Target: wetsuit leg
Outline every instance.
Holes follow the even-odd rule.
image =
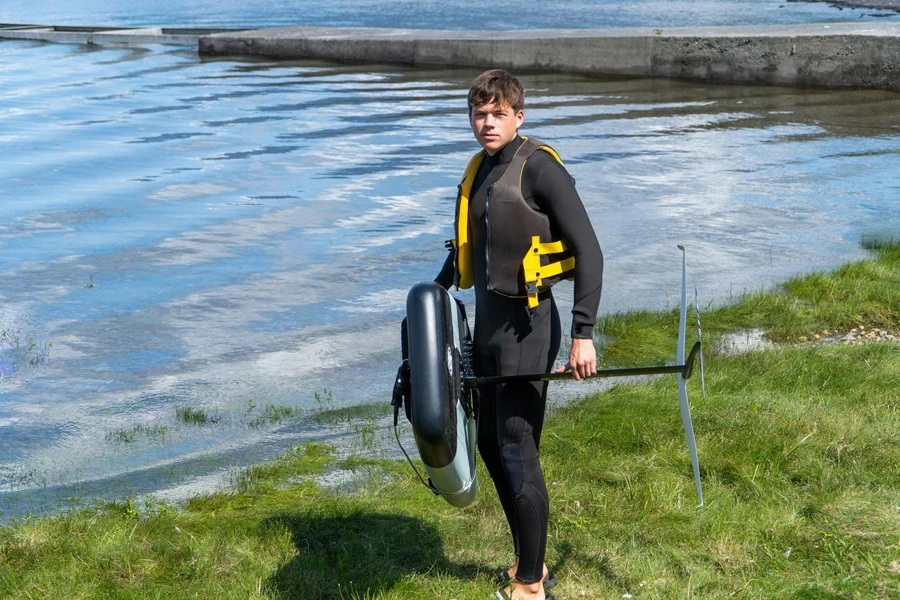
[[[520,556],[520,550],[514,498],[507,485],[500,452],[500,447],[496,433],[498,429],[497,386],[491,386],[481,390],[478,408],[478,446],[479,452],[493,482],[509,526],[512,537],[514,552],[516,556]],[[498,374],[491,356],[483,356],[478,359],[486,368],[476,370],[479,376],[488,376]]]
[[[519,557],[518,580],[532,582],[541,579],[546,543],[549,502],[540,464],[539,445],[545,411],[547,382],[521,382],[496,386],[483,390],[479,410],[479,450],[493,480],[510,527],[515,551]],[[476,374],[481,375],[504,375],[545,372],[551,368],[559,349],[561,336],[558,311],[549,293],[536,310],[533,317],[529,318],[523,301],[498,296],[487,303],[477,304],[475,348],[476,352]]]

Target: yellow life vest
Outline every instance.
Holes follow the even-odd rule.
[[[537,150],[545,151],[561,164],[561,159],[553,149],[535,140],[524,139],[503,176],[491,186],[492,193],[485,214],[493,210],[505,224],[504,234],[493,239],[503,242],[491,249],[492,233],[487,230],[488,289],[510,297],[527,297],[529,307],[534,308],[538,305],[538,293],[550,287],[560,279],[562,275],[574,269],[575,258],[567,253],[567,245],[561,240],[551,241],[549,217],[528,206],[521,192],[521,179],[526,160]],[[469,162],[459,186],[456,210],[455,234],[455,284],[457,288],[469,289],[474,285],[471,237],[469,229],[469,200],[475,177],[485,155],[483,151],[474,155]],[[510,227],[508,222],[516,223],[516,227]]]

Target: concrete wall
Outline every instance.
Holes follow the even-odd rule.
[[[503,67],[521,71],[559,71],[605,76],[674,77],[713,82],[794,85],[820,87],[876,88],[900,91],[900,23],[864,23],[798,26],[591,30],[532,30],[497,32],[445,31],[359,28],[282,28],[219,34],[199,37],[200,54],[223,56],[258,56],[275,59],[320,59],[354,63],[392,63],[419,66],[468,67]]]
[[[140,47],[153,44],[186,45],[197,47],[199,36],[225,31],[223,29],[197,28],[130,28],[63,26],[55,26],[0,24],[0,39],[13,39],[43,41],[61,43],[75,43]]]

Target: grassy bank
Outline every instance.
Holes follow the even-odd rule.
[[[889,244],[874,249],[871,260],[793,280],[773,292],[754,294],[733,305],[704,311],[708,398],[701,400],[697,376],[690,383],[707,506],[698,511],[673,381],[669,378],[617,388],[554,411],[547,424],[541,448],[552,506],[548,561],[560,579],[557,598],[900,598],[900,347],[894,342],[855,345],[794,343],[800,336],[874,325],[900,334],[900,247]],[[0,529],[0,598],[488,598],[493,590],[491,572],[511,559],[502,513],[483,470],[479,472],[482,492],[475,505],[460,512],[423,490],[404,462],[337,457],[328,446],[309,444],[274,462],[249,469],[235,484],[235,491],[196,498],[177,508],[160,503],[137,507],[131,502],[21,522]],[[674,345],[674,312],[619,315],[603,321],[607,357],[620,365],[648,356],[668,357]],[[719,351],[728,332],[758,328],[782,346],[735,356]],[[336,472],[351,477],[337,492],[323,483],[322,475]]]

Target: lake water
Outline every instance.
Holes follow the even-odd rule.
[[[0,41],[0,359],[0,507],[3,516],[60,508],[67,500],[155,493],[172,499],[223,483],[230,469],[268,458],[303,440],[335,438],[335,429],[307,417],[322,410],[387,402],[398,360],[399,328],[407,288],[435,275],[444,257],[443,240],[450,237],[456,183],[475,146],[465,120],[465,93],[475,71],[203,59],[188,47],[121,48]],[[605,81],[570,75],[527,75],[526,133],[552,142],[575,177],[606,256],[603,312],[672,306],[678,294],[681,243],[688,248],[690,285],[699,287],[701,303],[727,301],[745,290],[763,288],[792,275],[863,257],[858,242],[863,235],[900,233],[900,96],[894,93],[703,85],[661,80]],[[0,9],[0,21],[138,25],[258,26],[290,23],[380,25],[406,3],[346,2],[334,13],[304,13],[302,3],[253,3],[91,3],[90,10],[66,3],[32,2],[26,8]],[[682,24],[684,2],[631,2],[626,13],[569,4],[588,26],[652,24]],[[525,12],[524,20],[474,21],[461,4],[424,2],[422,26],[575,26],[560,15]],[[732,21],[763,5],[795,21],[870,15],[811,3],[715,2]],[[344,426],[345,441],[366,437],[365,421]],[[188,410],[202,411],[216,423],[192,424]],[[563,304],[572,287],[561,283]],[[511,11],[526,3],[499,3]]]
[[[595,28],[645,26],[666,27],[710,25],[753,25],[897,19],[897,12],[871,9],[845,9],[820,2],[799,2],[795,0],[641,0],[617,1],[569,0],[557,2],[536,2],[532,0],[495,0],[489,4],[475,5],[465,0],[345,0],[332,3],[306,0],[31,0],[27,2],[4,2],[0,12],[0,22],[72,25],[258,27],[306,25],[311,26],[359,26],[443,29]]]

